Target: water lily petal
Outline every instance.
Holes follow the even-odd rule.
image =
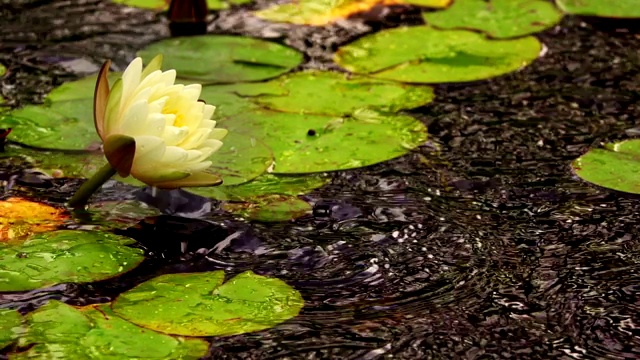
[[[139,57],[133,60],[125,70],[122,76],[122,80],[123,86],[122,93],[120,101],[121,105],[119,111],[120,115],[124,110],[124,106],[131,97],[140,83],[141,79],[142,63],[142,59]]]
[[[187,171],[181,170],[169,169],[160,171],[156,168],[138,168],[134,167],[132,170],[132,176],[148,185],[160,187],[158,185],[165,182],[170,182],[180,180],[189,177],[191,173]]]
[[[209,139],[205,141],[204,141],[200,148],[211,148],[213,151],[214,152],[218,151],[223,145],[223,142],[219,140],[215,139]]]
[[[98,75],[94,95],[94,123],[97,133],[104,142],[104,123],[109,95],[110,90],[107,78],[111,62],[110,60],[106,60],[103,64]]]
[[[209,136],[209,139],[221,140],[228,134],[228,130],[226,129],[218,128],[214,128],[216,129],[212,129],[212,131]]]
[[[164,140],[158,137],[144,135],[136,137],[136,157],[134,160],[134,167],[140,167],[149,164],[157,163],[162,160],[166,147]]]
[[[103,123],[103,129],[105,136],[114,132],[118,125],[119,119],[119,114],[120,102],[122,91],[122,80],[118,79],[111,88],[109,98],[107,104],[104,122]]]
[[[148,135],[147,132],[148,104],[145,100],[141,100],[127,108],[119,127],[120,133],[125,134],[129,136]]]
[[[192,101],[198,101],[199,98],[201,93],[202,87],[200,84],[191,84],[186,86],[185,86],[182,92],[182,94],[187,100]]]
[[[203,114],[203,119],[211,119],[216,109],[216,107],[212,105],[206,104],[205,103]],[[215,127],[215,123],[214,121],[214,125]]]
[[[189,136],[185,137],[183,141],[177,144],[187,150],[200,146],[205,140],[209,138],[209,134],[211,133],[212,129],[199,128],[189,134]]]
[[[172,181],[168,181],[156,184],[157,187],[167,189],[172,189],[184,187],[216,186],[222,184],[222,178],[216,175],[208,173],[202,172],[197,172],[183,179]]]
[[[160,113],[150,114],[147,119],[145,135],[156,137],[162,137],[164,133],[166,120],[164,115]]]
[[[180,147],[174,146],[167,146],[162,161],[166,163],[171,163],[182,164],[188,159],[189,155],[187,151]]]
[[[167,145],[172,146],[176,145],[183,141],[187,137],[189,133],[189,128],[185,127],[167,126],[166,125],[163,137]]]
[[[141,75],[142,79],[144,79],[150,74],[153,72],[161,70],[161,68],[163,60],[163,56],[162,54],[158,54],[152,59],[142,71]]]

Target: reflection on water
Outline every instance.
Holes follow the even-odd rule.
[[[437,101],[412,113],[429,125],[432,144],[408,156],[371,168],[334,174],[331,183],[307,196],[315,212],[292,223],[245,224],[203,203],[178,202],[164,209],[166,214],[126,231],[155,256],[122,278],[88,285],[69,284],[27,293],[0,295],[0,306],[30,311],[53,297],[76,305],[106,301],[139,282],[162,273],[223,269],[234,275],[248,269],[281,278],[301,291],[307,303],[300,316],[270,331],[213,339],[213,358],[280,358],[373,359],[391,355],[398,358],[640,358],[640,253],[638,199],[585,185],[569,173],[569,162],[592,145],[625,137],[625,130],[637,127],[640,81],[639,38],[630,32],[602,32],[574,19],[565,19],[561,27],[540,35],[550,52],[522,72],[475,84],[437,87]],[[71,59],[84,59],[78,73],[109,56],[122,68],[144,44],[169,35],[163,17],[98,1],[69,2],[15,1],[0,10],[5,25],[0,28],[0,60],[10,68],[0,88],[11,106],[38,101],[53,85],[74,78]],[[308,68],[334,68],[329,62],[333,48],[368,31],[367,26],[353,22],[321,29],[265,23],[248,17],[245,10],[226,10],[210,26],[210,31],[276,38],[304,51],[309,56]],[[14,167],[0,169],[0,179],[14,181],[10,193],[61,202],[71,194],[77,183],[45,178],[33,181]],[[106,199],[130,198],[130,187],[112,186],[103,195]],[[198,219],[178,218],[175,214],[194,214]]]

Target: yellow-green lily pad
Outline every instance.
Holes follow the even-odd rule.
[[[604,148],[597,148],[589,150],[588,152],[573,162],[572,166],[576,174],[585,181],[607,188],[619,191],[636,194],[640,194],[640,157],[640,140],[636,139],[611,144],[607,144]]]
[[[443,11],[424,13],[423,16],[427,24],[443,29],[472,29],[481,31],[493,38],[512,38],[530,34],[544,30],[553,26],[561,20],[563,15],[550,1],[539,0],[456,0],[453,5]]]
[[[1,350],[12,343],[21,336],[24,331],[23,323],[23,319],[21,315],[18,311],[11,309],[0,309],[0,350]]]
[[[612,18],[640,18],[640,5],[638,0],[556,0],[558,7],[566,13],[577,15],[592,16]]]
[[[167,10],[171,1],[169,0],[112,0],[113,2],[121,4],[128,6],[154,10],[159,11]],[[228,8],[232,5],[239,5],[249,3],[253,0],[206,0],[207,6],[210,10],[220,10]]]
[[[225,282],[225,275],[222,270],[213,272],[170,274],[157,277],[139,285],[119,296],[112,305],[114,312],[120,316],[140,326],[164,333],[188,336],[222,336],[239,334],[267,329],[296,316],[304,304],[302,297],[297,291],[279,279],[257,275],[250,271],[244,272]]]
[[[372,110],[361,110],[347,117],[342,117],[263,111],[240,114],[229,120],[221,121],[221,126],[233,131],[244,132],[263,140],[273,151],[275,162],[273,173],[286,174],[294,174],[333,171],[356,168],[371,165],[403,155],[425,142],[427,137],[426,128],[424,124],[410,116],[377,112]]]
[[[29,350],[10,354],[10,358],[15,360],[30,359],[67,359],[72,360],[103,359],[198,359],[206,355],[210,344],[200,339],[188,339],[170,336],[139,327],[119,317],[113,313],[108,304],[99,304],[78,308],[56,301],[50,301],[45,305],[27,315],[26,319],[29,326],[25,335],[19,339],[19,346]]]
[[[0,291],[23,291],[46,287],[59,283],[74,282],[80,283],[97,281],[117,276],[134,268],[144,260],[143,250],[127,246],[136,242],[132,239],[108,233],[92,231],[60,230],[46,233],[35,234],[21,244],[11,245],[0,245]]]
[[[263,80],[275,77],[289,71],[300,64],[303,59],[302,54],[291,48],[272,42],[247,37],[220,35],[205,35],[165,39],[150,45],[137,53],[147,62],[151,60],[158,54],[164,54],[163,69],[176,69],[178,79],[196,80],[202,83],[226,83]]]
[[[286,112],[312,114],[335,115],[346,115],[363,108],[370,108],[390,112],[396,112],[402,109],[410,109],[424,105],[432,101],[434,97],[433,88],[426,86],[405,84],[327,71],[305,71],[282,76],[265,83],[236,84],[226,87],[225,91],[238,95],[244,100],[249,100],[254,103],[270,109]]]
[[[536,38],[531,36],[506,40],[492,40],[479,33],[462,30],[438,30],[425,25],[384,30],[361,38],[338,49],[335,56],[335,61],[348,71],[383,79],[415,83],[444,83],[465,82],[485,79],[509,73],[520,69],[534,61],[541,53],[542,45]]]

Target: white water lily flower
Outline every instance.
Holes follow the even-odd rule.
[[[96,130],[103,141],[105,155],[110,164],[123,177],[131,175],[135,178],[149,185],[161,188],[174,188],[192,186],[203,186],[220,184],[220,177],[204,172],[212,163],[207,159],[223,145],[221,139],[227,134],[227,130],[215,128],[216,122],[211,119],[216,107],[200,102],[201,84],[182,85],[175,84],[176,70],[161,71],[162,56],[157,56],[143,70],[141,57],[134,59],[110,89],[108,85],[107,74],[110,63],[106,62],[101,70],[96,87],[94,113]]]

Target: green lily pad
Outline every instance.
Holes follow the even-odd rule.
[[[79,79],[78,80],[66,82],[55,88],[47,95],[45,99],[48,104],[67,101],[89,99],[93,101],[97,78],[97,74],[93,74]],[[108,79],[111,85],[122,76],[122,72],[110,72],[108,75]],[[91,120],[93,120],[93,112],[90,113]]]
[[[247,84],[239,84],[232,88],[236,94],[244,98],[248,98],[255,103],[270,109],[287,112],[320,114],[325,115],[345,115],[366,107],[373,108],[383,111],[396,112],[402,109],[409,109],[424,105],[432,101],[434,97],[433,89],[427,86],[403,84],[391,82],[327,71],[306,71],[283,76],[265,83]]]
[[[263,10],[255,12],[255,16],[268,20],[278,22],[284,22],[296,24],[320,26],[326,25],[359,13],[369,11],[376,6],[396,4],[400,5],[409,4],[428,7],[439,8],[445,7],[453,0],[397,0],[393,1],[375,0],[343,0],[339,1],[331,0],[294,0],[289,3],[281,4],[277,4]]]
[[[0,115],[0,122],[5,127],[14,128],[8,139],[27,145],[47,149],[81,150],[98,148],[101,141],[95,130],[92,112],[93,98],[68,101],[55,102],[50,105],[30,105],[12,112],[5,116]]]
[[[0,309],[0,350],[1,350],[15,341],[24,331],[22,324],[23,319],[21,315],[18,311],[10,309]]]
[[[592,149],[582,156],[574,161],[572,166],[576,174],[584,180],[602,187],[629,193],[640,194],[640,182],[637,181],[640,176],[640,140],[629,140],[613,144],[608,144],[603,148]]]
[[[0,76],[3,76],[6,72],[6,67],[2,64],[0,64]]]
[[[209,170],[217,175],[221,176],[225,185],[235,185],[244,183],[253,180],[265,172],[273,162],[273,155],[269,147],[262,141],[252,136],[246,135],[240,133],[230,132],[223,140],[223,147],[210,157],[212,164]]]
[[[242,89],[244,84],[231,84],[229,85],[211,85],[203,87],[200,98],[209,104],[215,105],[216,109],[213,116],[214,120],[219,121],[229,119],[238,114],[245,112],[259,109],[259,105],[253,103],[249,97],[239,95],[237,89]]]
[[[185,190],[201,196],[213,198],[219,200],[251,202],[253,198],[268,195],[283,195],[296,196],[305,194],[324,185],[329,181],[328,177],[319,175],[291,176],[268,174],[264,174],[259,177],[249,182],[234,186],[202,187],[198,187],[186,188]]]
[[[180,79],[196,80],[205,83],[225,83],[262,80],[278,76],[299,65],[303,59],[302,54],[291,48],[275,43],[247,37],[212,35],[206,35],[166,39],[152,44],[138,53],[147,63],[158,54],[164,54],[163,68],[168,69],[175,69]]]
[[[311,205],[305,201],[296,197],[280,195],[267,195],[269,196],[253,197],[250,202],[242,203],[226,203],[221,206],[224,210],[238,215],[250,221],[269,222],[278,222],[287,221],[304,215],[311,212]]]
[[[0,153],[0,163],[5,163],[16,164],[20,162],[28,163],[31,168],[38,170],[54,178],[82,178],[94,173],[107,162],[101,152],[72,152],[36,150],[15,145],[10,144],[5,147],[5,152]]]
[[[176,338],[141,328],[120,318],[112,312],[108,304],[91,305],[83,308],[77,308],[58,301],[50,301],[45,305],[26,316],[29,326],[26,336],[21,338],[19,343],[21,347],[31,347],[27,351],[10,355],[10,359],[68,359],[72,360],[97,359],[198,359],[206,355],[209,345],[205,340]]]
[[[97,281],[113,277],[131,270],[144,260],[143,250],[138,249],[127,246],[136,242],[132,239],[103,232],[91,231],[83,231],[62,230],[45,233],[35,234],[20,245],[0,245],[0,291],[25,291],[44,287],[66,282],[88,282]]]
[[[170,0],[112,0],[113,2],[121,4],[128,6],[141,8],[146,9],[150,9],[160,11],[169,9]],[[230,5],[237,5],[249,3],[253,0],[207,0],[207,5],[210,10],[220,10],[224,9],[229,8]]]
[[[150,280],[120,295],[112,305],[114,312],[124,318],[138,325],[161,332],[189,336],[212,336],[233,335],[267,329],[296,316],[304,304],[300,294],[281,280],[257,275],[250,271],[240,274],[224,283],[225,274],[222,270],[213,272],[172,274],[163,275]]]
[[[338,49],[334,59],[340,66],[352,72],[366,74],[377,78],[416,83],[445,83],[475,81],[493,77],[516,71],[534,61],[539,56],[543,45],[534,37],[526,37],[509,40],[490,40],[481,34],[475,32],[460,30],[437,30],[427,26],[414,27],[404,27],[381,31],[359,39],[352,43]]]
[[[336,117],[265,111],[240,114],[232,119],[223,121],[221,125],[231,131],[246,132],[265,141],[274,153],[275,161],[274,173],[286,174],[309,173],[341,170],[362,167],[388,160],[405,154],[426,141],[427,133],[424,124],[410,116],[380,113],[372,110],[361,110],[348,117]]]
[[[565,12],[570,14],[579,15],[604,17],[617,18],[640,18],[640,7],[637,0],[560,0],[556,0],[558,7]]]
[[[472,29],[481,31],[494,38],[508,38],[517,37],[541,31],[551,27],[558,23],[563,15],[550,1],[540,0],[456,0],[452,6],[443,11],[424,13],[423,16],[427,24],[443,29]]]

